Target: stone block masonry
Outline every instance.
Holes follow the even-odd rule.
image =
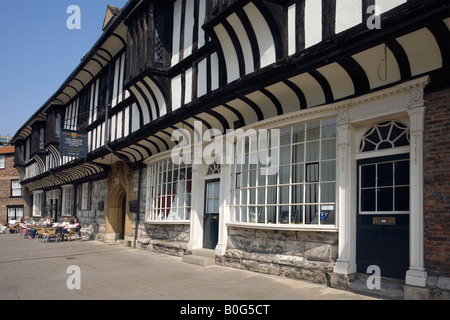
[[[228,248],[224,256],[216,256],[216,264],[233,267],[268,274],[275,275],[329,285],[334,264],[337,257],[338,233],[329,233],[302,231],[267,230],[244,228],[237,228],[229,227],[229,233]]]
[[[187,247],[190,236],[190,228],[189,224],[146,224],[145,225],[146,232],[140,235],[137,241],[141,248],[156,252],[168,254],[176,256],[182,256],[187,254]]]

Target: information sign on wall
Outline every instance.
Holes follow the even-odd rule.
[[[71,131],[65,130],[61,130],[60,152],[61,156],[65,156],[81,158],[87,158],[87,134],[82,132]]]

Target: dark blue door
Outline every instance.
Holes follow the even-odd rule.
[[[381,276],[403,279],[409,267],[409,164],[408,154],[397,156],[363,160],[358,162],[358,203],[357,226],[357,271],[365,274],[370,265],[380,266]]]
[[[205,191],[204,219],[204,223],[203,246],[204,248],[213,249],[215,248],[218,242],[219,224],[219,209],[220,205],[219,201],[220,195],[220,180],[212,180],[206,182]]]

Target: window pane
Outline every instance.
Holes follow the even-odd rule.
[[[280,177],[280,184],[285,184],[290,183],[290,166],[284,166],[279,168],[280,172],[279,171]]]
[[[377,189],[365,189],[361,190],[361,211],[374,211],[376,210],[375,205],[375,198],[376,200],[375,191]]]
[[[322,205],[321,208],[321,218],[320,223],[326,225],[334,225],[335,223],[335,210],[334,205]]]
[[[322,162],[321,165],[321,180],[322,182],[327,181],[335,181],[336,179],[336,162],[334,161],[329,161],[325,162]]]
[[[306,144],[306,161],[315,161],[319,160],[320,146],[320,142],[318,141],[314,142],[310,142]]]
[[[289,206],[281,206],[280,208],[280,212],[279,223],[286,224],[290,223],[289,222]]]
[[[295,165],[293,166],[292,183],[303,183],[304,181],[304,165],[302,164],[298,165]]]
[[[331,140],[326,140],[322,141],[322,156],[321,154],[322,160],[336,159],[336,140],[334,139],[329,139]]]
[[[306,206],[305,207],[305,223],[308,224],[318,224],[318,218],[319,220],[317,206],[315,205],[308,205]]]
[[[241,204],[247,204],[247,189],[245,189],[241,191]]]
[[[280,132],[280,144],[281,146],[286,145],[290,145],[291,143],[291,127],[284,127],[286,128],[282,128]]]
[[[324,203],[334,203],[335,201],[336,190],[335,187],[335,183],[324,183],[326,184],[321,184],[321,202]]]
[[[250,170],[250,182],[249,186],[252,187],[256,186],[256,170],[252,170],[251,172]]]
[[[277,182],[278,176],[277,174],[272,174],[274,175],[268,175],[267,178],[267,185],[275,185],[279,182]]]
[[[307,164],[306,167],[306,182],[315,182],[319,181],[319,163],[313,163],[311,164]]]
[[[303,215],[302,206],[292,206],[291,213],[291,222],[295,224],[299,224],[303,223]]]
[[[244,206],[242,207],[241,208],[241,222],[248,222],[248,207]]]
[[[277,187],[268,187],[267,190],[267,204],[276,204],[277,202]]]
[[[293,137],[294,143],[304,142],[305,138],[305,126],[304,124],[300,124],[293,127]]]
[[[393,165],[395,165],[395,184],[396,186],[403,185],[409,185],[410,181],[409,176],[410,176],[409,169],[409,161],[400,161],[402,162],[397,162]]]
[[[267,219],[267,223],[276,223],[276,211],[277,207],[275,206],[268,206],[266,209]]]
[[[387,163],[383,164],[379,164],[378,167],[377,178],[379,187],[386,186],[393,186],[393,163]]]
[[[295,185],[293,186],[292,187],[292,203],[296,204],[302,204],[303,202],[303,185]]]
[[[362,166],[361,169],[361,178],[360,176],[361,184],[361,188],[374,187],[376,186],[376,165],[371,165],[367,166]]]
[[[317,184],[307,184],[305,187],[305,202],[308,203],[317,203],[318,201],[318,191],[319,185]]]
[[[249,201],[249,204],[256,204],[256,189],[254,188],[250,189],[249,190],[250,197]]]
[[[409,187],[398,187],[396,188],[395,189],[395,210],[398,211],[409,211],[409,198],[410,200],[409,193]]]
[[[377,211],[393,211],[393,188],[380,188],[378,189],[377,200]]]
[[[320,137],[320,121],[314,121],[312,122],[308,122],[307,125],[307,141],[318,140]]]
[[[291,162],[291,147],[289,146],[285,147],[281,147],[280,150],[280,163],[281,165],[290,164]]]
[[[293,145],[293,157],[292,162],[295,163],[299,163],[304,162],[304,144]]]
[[[279,187],[280,192],[279,199],[279,204],[289,204],[289,186],[282,186],[284,187]]]
[[[322,120],[322,139],[333,138],[331,137],[336,137],[336,121],[333,117],[332,119],[328,119]]]

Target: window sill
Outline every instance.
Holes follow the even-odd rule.
[[[287,225],[277,224],[264,224],[248,223],[244,223],[229,222],[226,224],[230,227],[243,228],[259,229],[272,230],[299,231],[309,231],[332,232],[338,232],[338,228],[334,225],[293,225],[285,224]]]
[[[188,225],[192,222],[189,220],[175,220],[157,221],[151,221],[147,220],[146,222],[145,220],[145,224],[152,225],[170,225],[175,224],[184,225]]]

